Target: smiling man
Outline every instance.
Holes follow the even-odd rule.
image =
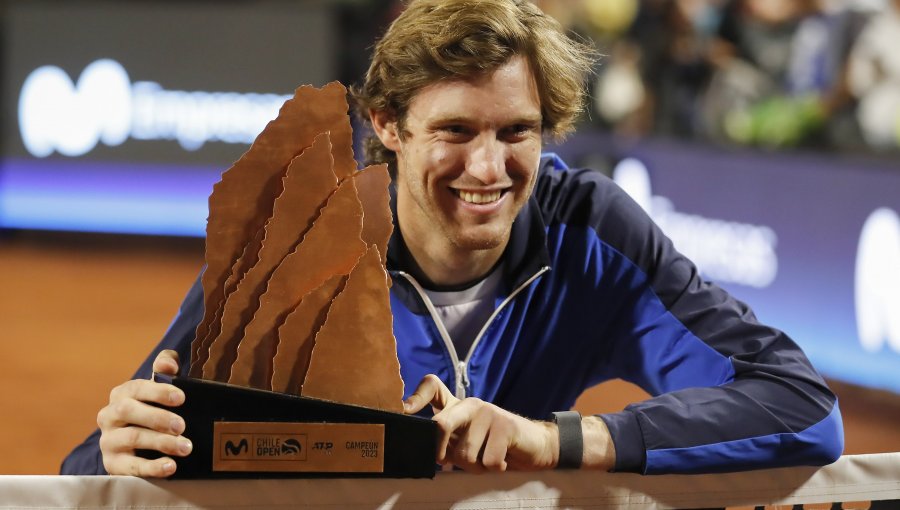
[[[408,249],[419,267],[416,275],[426,284],[449,286],[470,283],[484,276],[499,261],[508,241],[512,223],[530,196],[536,179],[542,141],[540,99],[527,59],[516,56],[491,72],[464,80],[440,81],[424,87],[412,100],[401,128],[394,115],[384,110],[370,112],[373,126],[383,146],[397,154],[396,190],[397,216]]]
[[[583,101],[583,82],[591,64],[590,51],[565,37],[556,22],[522,0],[414,0],[376,46],[369,73],[353,95],[375,132],[366,149],[372,162],[388,162],[393,178],[396,229],[388,250],[392,312],[408,413],[434,413],[440,432],[436,460],[474,471],[516,469],[585,468],[652,473],[709,472],[831,462],[841,454],[843,439],[837,400],[794,342],[782,332],[759,323],[747,306],[702,279],[640,207],[610,180],[591,170],[570,170],[557,158],[541,155],[542,140],[569,132]],[[192,450],[179,417],[148,402],[177,407],[185,397],[178,389],[146,380],[151,370],[178,373],[202,314],[202,291],[195,285],[165,338],[132,380],[114,389],[109,404],[98,415],[99,430],[73,452],[63,465],[63,473],[113,473],[168,477],[176,469],[177,459]],[[568,410],[586,388],[614,377],[633,382],[654,396],[617,413],[584,417]],[[135,449],[159,450],[166,455],[153,461],[135,457]]]

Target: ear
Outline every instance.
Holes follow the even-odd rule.
[[[394,114],[381,110],[370,109],[369,114],[372,126],[375,133],[385,147],[391,151],[398,152],[400,148],[400,140],[396,120]]]

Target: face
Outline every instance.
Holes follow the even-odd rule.
[[[409,106],[402,133],[392,137],[390,124],[382,140],[397,156],[397,196],[398,218],[407,243],[426,243],[435,248],[455,251],[502,250],[508,240],[512,222],[529,197],[535,181],[541,148],[541,115],[539,98],[533,76],[525,59],[517,56],[490,74],[472,80],[437,82],[421,90],[414,98]]]

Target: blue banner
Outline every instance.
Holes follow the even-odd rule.
[[[751,306],[761,321],[788,332],[803,348],[817,368],[827,377],[900,393],[900,163],[886,160],[857,160],[829,155],[787,155],[649,141],[626,145],[603,137],[582,135],[555,150],[573,165],[581,161],[599,162],[650,214],[680,250],[696,262],[702,273]]]

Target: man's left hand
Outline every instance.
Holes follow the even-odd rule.
[[[435,459],[441,464],[451,463],[470,472],[553,469],[558,461],[559,444],[557,427],[552,423],[528,420],[477,398],[457,399],[436,375],[427,375],[422,381],[414,393],[404,403],[405,414],[414,414],[429,404],[434,408],[434,421],[438,423],[439,435]]]

